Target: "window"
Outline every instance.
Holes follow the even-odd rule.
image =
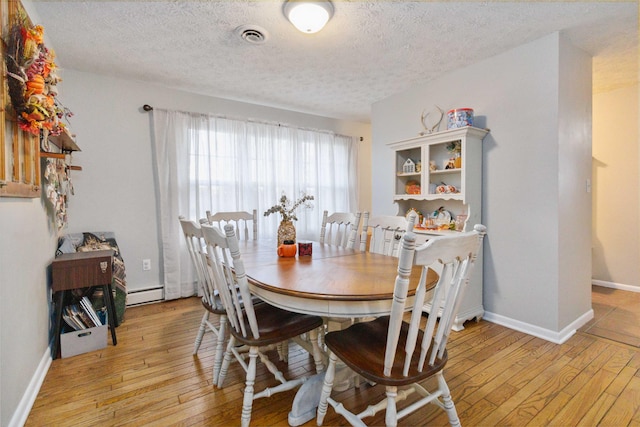
[[[189,130],[189,218],[203,218],[208,210],[214,213],[219,211],[258,210],[260,217],[258,230],[260,235],[274,237],[280,219],[275,215],[263,218],[262,213],[277,202],[284,191],[291,199],[296,199],[303,192],[314,196],[314,210],[298,210],[297,234],[302,238],[318,238],[323,210],[336,211],[356,211],[356,175],[357,153],[353,138],[322,131],[295,128],[271,123],[251,122],[212,117],[198,121],[198,126]]]

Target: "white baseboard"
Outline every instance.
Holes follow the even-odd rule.
[[[130,291],[127,294],[127,306],[130,306],[144,304],[161,301],[165,300],[164,299],[164,287],[158,287],[156,288],[144,289],[140,290]]]
[[[557,344],[561,344],[568,340],[581,327],[594,318],[594,311],[590,309],[566,327],[558,332],[543,328],[493,313],[485,311],[483,319],[507,327]]]
[[[640,286],[636,286],[621,284],[616,283],[612,282],[597,280],[592,280],[592,285],[616,289],[633,292],[640,292]]]
[[[47,347],[44,354],[21,399],[7,427],[20,427],[24,425],[41,387],[52,361],[51,353],[51,349]]]

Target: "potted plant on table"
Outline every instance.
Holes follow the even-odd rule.
[[[283,192],[278,204],[273,206],[264,212],[264,216],[269,216],[270,214],[277,213],[281,214],[282,219],[278,228],[278,247],[286,240],[295,241],[296,239],[296,231],[293,222],[297,220],[296,211],[301,206],[308,209],[313,208],[313,204],[309,202],[314,200],[314,196],[303,193],[300,198],[294,201],[289,200],[286,194]]]

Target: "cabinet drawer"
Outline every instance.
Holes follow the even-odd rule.
[[[54,292],[92,286],[106,285],[111,283],[112,277],[112,264],[113,250],[102,250],[100,251],[82,252],[66,254],[61,255],[52,262],[52,289]]]

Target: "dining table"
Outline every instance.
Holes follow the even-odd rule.
[[[325,244],[313,241],[311,256],[280,257],[277,253],[277,245],[275,240],[240,240],[240,250],[251,292],[268,303],[286,310],[323,317],[329,330],[345,327],[355,319],[373,318],[390,314],[393,298],[398,261],[396,257]],[[324,373],[318,373],[302,384],[294,399],[288,419],[290,425],[299,426],[314,418],[320,395]],[[407,298],[407,307],[411,307],[423,267],[415,266],[412,270]],[[425,284],[428,290],[435,286],[439,276],[432,269],[428,269]]]

